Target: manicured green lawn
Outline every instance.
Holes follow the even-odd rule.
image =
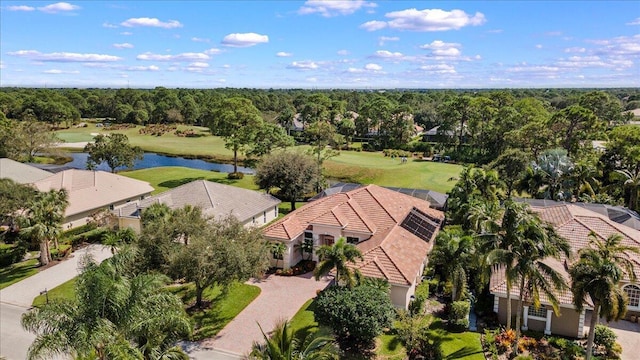
[[[411,159],[403,165],[399,158],[393,159],[384,156],[381,152],[366,152],[342,151],[339,155],[330,159],[325,162],[325,172],[328,177],[346,182],[354,182],[384,186],[427,189],[445,193],[455,185],[455,181],[448,180],[457,177],[463,168],[459,165]]]
[[[39,272],[37,268],[39,263],[37,259],[31,259],[26,261],[20,262],[0,269],[0,289],[2,289],[13,284],[33,275]]]
[[[199,340],[215,336],[222,329],[260,294],[260,288],[256,286],[245,284],[233,284],[225,295],[220,287],[216,286],[205,290],[203,296],[204,299],[211,302],[211,307],[205,310],[193,310],[189,312],[194,324],[194,332],[193,336],[194,340]],[[195,300],[195,293],[193,284],[171,288],[172,292],[181,297],[185,304],[193,303]]]
[[[430,328],[435,336],[441,337],[442,343],[442,348],[446,360],[460,359],[467,360],[484,360],[480,338],[480,334],[472,332],[453,333],[448,331],[443,328],[442,320],[436,319],[432,324]],[[378,339],[377,357],[383,359],[403,359],[405,354],[404,348],[395,335],[391,334],[383,334]],[[306,302],[290,321],[293,330],[318,331],[318,325],[314,318],[313,309],[314,304],[312,299]],[[323,331],[331,332],[326,327]]]
[[[33,301],[32,306],[39,306],[45,304],[48,296],[49,301],[62,300],[73,300],[75,293],[75,284],[77,278],[74,278],[52,289],[48,289],[48,295],[38,295]]]
[[[118,174],[140,180],[149,182],[154,189],[154,194],[168,190],[195,180],[204,179],[210,181],[239,187],[252,190],[256,190],[259,188],[254,184],[252,175],[246,175],[243,179],[237,180],[231,180],[227,179],[227,173],[222,173],[204,170],[181,167],[159,167],[153,168],[129,171],[123,171]]]

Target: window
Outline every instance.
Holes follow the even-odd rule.
[[[346,237],[347,243],[353,244],[357,244],[359,242],[359,238],[357,237],[352,237],[348,236]]]
[[[313,233],[311,232],[305,231],[304,234],[304,240],[313,240]]]
[[[274,260],[283,260],[283,254],[278,254],[278,253],[274,251],[273,253],[272,251],[272,256]]]
[[[531,305],[528,309],[528,316],[531,317],[545,318],[546,319],[547,314],[547,310],[545,306],[543,305],[536,309],[535,306]]]
[[[264,210],[263,215],[263,223],[265,223],[266,225],[267,219],[266,210],[265,212]]]
[[[253,216],[252,219],[252,223],[255,224],[256,223],[255,216]]]
[[[274,208],[274,217],[277,218],[278,216],[278,208],[276,205]]]
[[[640,287],[636,285],[628,285],[624,287],[624,291],[625,291],[628,297],[628,306],[631,307],[636,307],[636,308],[640,307]]]

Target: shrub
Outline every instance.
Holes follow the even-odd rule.
[[[51,251],[50,251],[52,259],[57,260],[63,259],[71,252],[72,246],[70,245],[61,245],[63,244],[59,245],[58,249],[51,249]]]
[[[456,301],[452,303],[449,315],[449,325],[454,329],[462,330],[468,328],[469,324],[468,316],[470,309],[470,303],[467,301]]]
[[[414,298],[409,304],[409,313],[412,315],[421,314],[424,310],[426,302],[429,296],[429,284],[426,282],[422,282],[417,286],[415,291]]]
[[[612,349],[617,339],[617,335],[608,327],[605,325],[597,324],[595,330],[594,344],[598,346],[603,346],[605,349],[610,350]]]
[[[233,173],[229,173],[227,176],[228,179],[236,180],[243,179],[244,175],[244,173],[240,172],[231,172]]]
[[[302,260],[294,266],[288,269],[277,269],[275,272],[276,275],[285,276],[295,276],[307,273],[314,270],[317,262],[310,260]]]
[[[521,337],[518,343],[518,348],[520,352],[524,352],[526,350],[530,350],[534,349],[537,345],[538,341],[535,338],[524,336],[522,337]]]
[[[344,287],[332,286],[321,292],[315,300],[316,305],[314,310],[315,318],[320,324],[328,326],[334,331],[343,350],[364,347],[371,344],[376,337],[382,333],[383,329],[389,327],[395,315],[395,310],[387,292],[370,286],[363,285],[350,289]]]
[[[516,338],[516,334],[513,329],[509,329],[504,331],[496,336],[495,339],[499,352],[503,353],[511,349]]]
[[[0,248],[0,266],[5,267],[21,261],[24,257],[27,251],[27,247],[21,243],[17,243],[15,246],[11,246]]]

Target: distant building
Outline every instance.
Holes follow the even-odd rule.
[[[10,179],[19,184],[29,184],[51,176],[51,173],[26,164],[22,163],[6,158],[0,158],[0,178],[5,178]]]

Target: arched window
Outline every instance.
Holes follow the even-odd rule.
[[[631,284],[624,286],[624,288],[623,288],[627,295],[629,300],[628,306],[631,307],[639,308],[640,306],[640,287],[636,285]]]

